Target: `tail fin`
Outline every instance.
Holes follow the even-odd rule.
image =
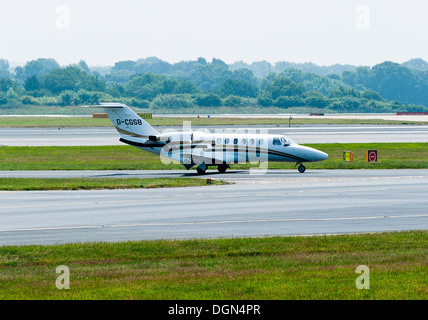
[[[90,107],[103,108],[109,118],[120,134],[124,137],[138,137],[148,139],[149,136],[154,136],[159,134],[159,132],[151,126],[126,105],[118,103],[100,103],[100,105],[94,106],[87,106]]]

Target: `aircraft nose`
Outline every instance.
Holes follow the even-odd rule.
[[[315,157],[315,161],[323,161],[328,159],[328,154],[324,152],[317,150],[314,159]]]
[[[307,161],[314,162],[322,161],[328,159],[328,154],[319,150],[305,146],[300,146],[300,150],[303,151],[302,156],[305,157],[306,157]]]

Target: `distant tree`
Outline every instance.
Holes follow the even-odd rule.
[[[8,103],[9,102],[6,96],[3,92],[0,92],[0,105],[4,105]]]
[[[41,58],[41,59],[34,60],[27,62],[25,66],[21,68],[15,68],[16,75],[15,76],[16,78],[24,81],[28,78],[34,76],[39,78],[53,70],[60,68],[59,64],[53,59],[45,59]]]
[[[165,75],[155,75],[151,73],[140,74],[135,76],[124,85],[124,92],[126,96],[151,101],[157,96],[163,94],[189,94],[197,92],[199,91],[191,82],[184,80],[179,80],[171,78]]]
[[[227,79],[223,84],[219,91],[222,96],[225,97],[231,95],[243,97],[256,97],[258,94],[258,89],[255,85],[248,82],[239,80]]]
[[[0,78],[9,79],[12,77],[12,76],[9,70],[9,64],[8,60],[2,59],[0,59]]]
[[[181,94],[189,94],[196,93],[200,92],[200,89],[195,86],[191,81],[187,80],[178,80],[177,87],[176,85],[175,91],[176,93]]]
[[[241,68],[234,71],[233,71],[232,75],[232,79],[243,81],[255,85],[253,86],[257,86],[258,82],[252,71],[248,69]]]
[[[136,66],[136,62],[134,61],[129,60],[125,61],[122,61],[116,62],[113,68],[112,69],[113,72],[116,71],[124,70],[129,71],[133,71],[135,66]]]
[[[9,64],[8,60],[2,59],[0,59],[0,71],[8,71],[9,69]]]
[[[24,87],[26,90],[27,91],[32,91],[41,89],[41,84],[37,77],[33,75],[26,79],[24,83]]]
[[[190,95],[186,94],[182,94],[178,95],[174,94],[168,94],[164,95],[160,95],[153,100],[150,104],[150,109],[187,109],[195,107],[196,105],[194,101]]]
[[[361,95],[362,97],[371,100],[381,101],[385,100],[385,99],[381,97],[379,93],[373,90],[365,90],[367,91],[363,91]]]
[[[212,64],[215,65],[226,68],[227,69],[228,69],[228,65],[223,61],[219,59],[213,58],[212,60]]]
[[[269,62],[265,61],[257,61],[259,62],[255,62],[251,63],[250,68],[250,69],[254,74],[255,76],[259,78],[263,78],[267,76],[270,73],[274,73],[274,68]]]
[[[347,97],[336,98],[330,100],[329,108],[335,111],[340,112],[351,112],[359,109],[359,108],[361,104],[361,100],[355,97],[351,97],[347,96]]]
[[[425,61],[425,60],[418,58],[414,59],[412,59],[408,61],[403,63],[402,65],[407,67],[424,71],[428,71],[428,62]]]
[[[200,57],[197,59],[197,63],[199,64],[206,65],[207,63],[206,59],[202,57]]]
[[[313,97],[308,97],[305,99],[304,100],[304,104],[308,106],[320,108],[324,108],[328,106],[329,102],[329,101],[327,98],[323,97],[317,97],[311,96]]]
[[[132,106],[140,108],[146,109],[150,108],[150,102],[148,100],[144,100],[133,98],[132,97],[130,104]]]
[[[10,79],[8,79],[0,78],[0,92],[7,92],[9,89],[14,87],[14,82]]]
[[[265,95],[262,95],[258,97],[257,102],[258,105],[265,107],[273,106],[274,104],[274,102],[272,98]]]
[[[340,76],[337,74],[329,74],[325,77],[327,78],[335,80],[340,80]]]
[[[305,105],[305,100],[302,98],[298,96],[280,96],[274,101],[274,105],[281,108],[285,108],[296,107]]]
[[[302,84],[298,84],[288,78],[284,77],[276,77],[270,84],[266,86],[265,91],[270,97],[274,100],[281,96],[291,96],[300,95],[305,92],[305,88]]]
[[[222,102],[222,101],[219,95],[212,93],[208,93],[210,94],[199,94],[195,96],[195,101],[198,106],[205,106],[209,107],[211,106],[215,107],[217,106],[221,106]]]
[[[44,88],[50,91],[55,94],[57,94],[67,90],[74,91],[78,91],[79,89],[83,89],[89,91],[105,91],[105,82],[99,80],[94,76],[90,75],[83,71],[79,68],[74,66],[68,66],[68,67],[56,69],[43,76],[41,81]]]
[[[31,96],[26,96],[28,95],[24,96],[21,99],[22,104],[31,105],[38,105],[40,104],[38,100],[35,98]]]
[[[87,64],[84,60],[80,60],[78,64],[82,70],[86,72],[86,73],[90,73],[90,72],[89,68]]]
[[[62,92],[59,96],[60,101],[60,105],[65,106],[75,105],[76,103],[77,98],[77,94],[74,92],[70,90],[69,90]]]
[[[155,74],[170,74],[172,71],[172,65],[167,62],[157,59],[153,61],[151,60],[145,59],[143,63],[138,63],[134,68],[134,73],[147,73],[149,72]]]
[[[329,96],[331,98],[350,97],[360,97],[360,92],[357,90],[353,88],[345,87],[341,87],[336,90],[332,91]]]
[[[23,67],[19,66],[17,66],[14,70],[15,74],[15,78],[18,79],[23,79],[24,69]]]
[[[428,71],[424,71],[416,69],[411,69],[403,65],[389,61],[386,61],[371,68],[365,67],[357,68],[355,72],[344,72],[342,76],[342,81],[347,84],[359,90],[365,90],[369,89],[378,92],[384,98],[391,100],[396,100],[404,103],[423,104],[428,107]]]
[[[216,64],[212,64],[202,65],[198,64],[191,72],[187,77],[192,83],[203,90],[208,91],[216,90],[220,89],[224,82],[228,79],[233,78],[233,73],[223,66]]]
[[[73,95],[74,99],[74,101],[76,105],[97,104],[103,100],[103,96],[105,96],[105,94],[101,92],[92,91],[88,91],[83,89],[81,89],[76,93],[77,97]]]
[[[241,97],[232,95],[230,95],[223,100],[223,105],[228,106],[237,106],[241,105],[242,101]]]
[[[172,66],[171,75],[172,75],[177,78],[181,78],[190,79],[190,75],[191,73],[196,67],[201,66],[205,66],[209,63],[203,58],[198,58],[198,60],[194,61],[181,61],[173,64]]]
[[[118,97],[125,96],[125,90],[123,85],[122,84],[114,83],[108,83],[106,87],[106,93],[107,93],[114,97]]]

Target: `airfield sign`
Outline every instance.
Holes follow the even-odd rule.
[[[377,150],[368,150],[366,153],[366,161],[369,162],[377,162]]]

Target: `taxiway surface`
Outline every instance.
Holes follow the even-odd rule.
[[[49,244],[76,242],[206,238],[305,235],[372,232],[428,229],[428,170],[309,170],[303,175],[294,170],[271,170],[264,174],[249,174],[248,170],[233,170],[225,174],[209,172],[204,178],[220,178],[233,184],[221,186],[151,189],[71,191],[0,192],[0,245]],[[74,171],[1,172],[0,176],[43,177],[103,177],[110,176],[131,177],[194,176],[194,172],[180,171]]]

